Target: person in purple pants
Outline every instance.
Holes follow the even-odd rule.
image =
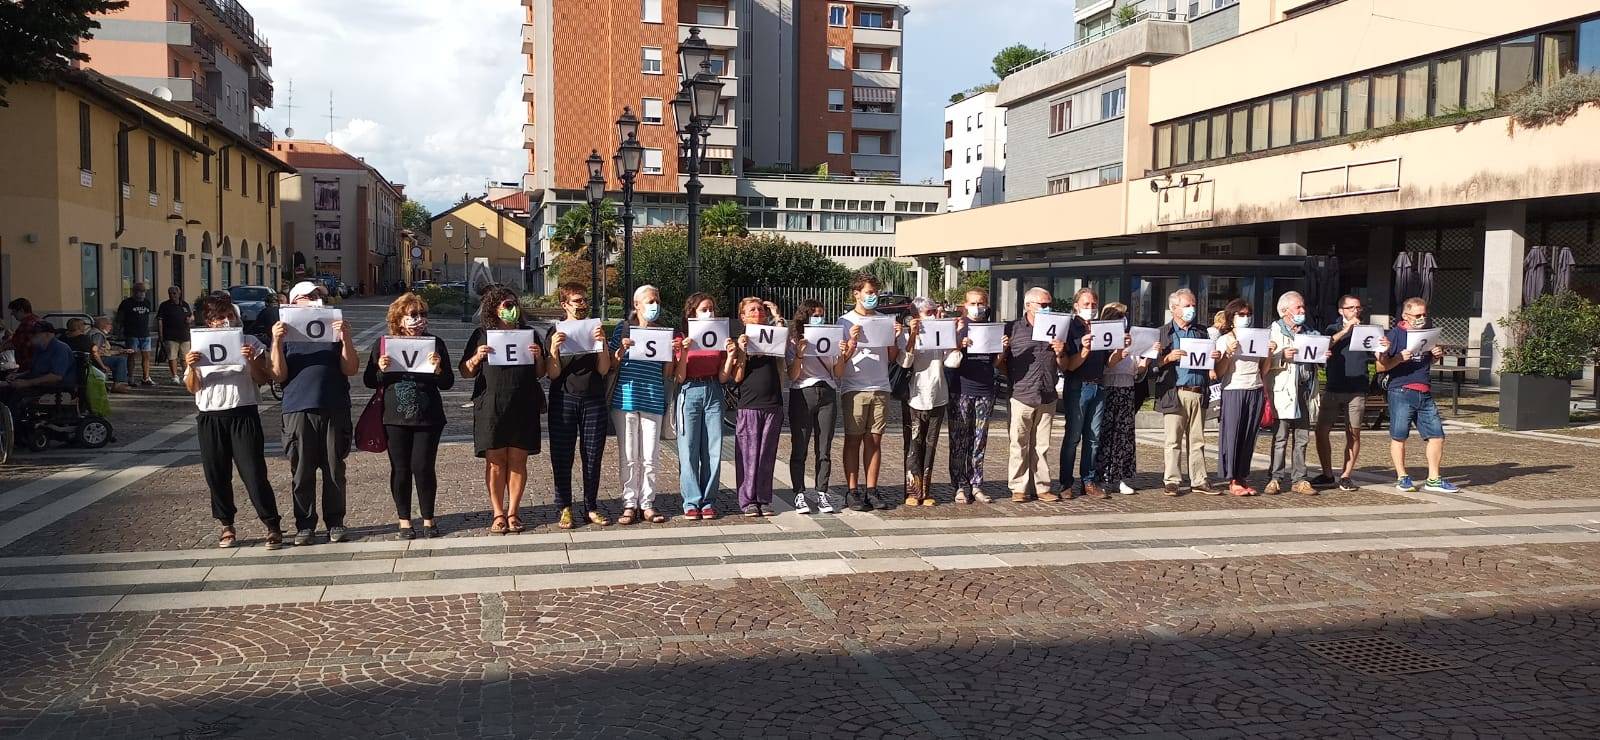
[[[788,357],[779,355],[752,355],[753,345],[748,335],[738,337],[731,370],[724,373],[723,382],[737,384],[738,406],[735,431],[736,484],[740,507],[745,516],[755,517],[772,514],[773,480],[778,444],[782,426],[782,379],[787,373]],[[781,321],[777,307],[758,298],[751,297],[740,300],[737,315],[745,327],[779,325]]]

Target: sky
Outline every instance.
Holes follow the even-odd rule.
[[[274,52],[275,107],[265,112],[263,122],[282,138],[291,125],[295,137],[328,141],[367,161],[436,213],[449,207],[462,193],[481,194],[487,181],[519,182],[527,163],[520,136],[525,115],[520,78],[524,63],[520,51],[521,6],[518,0],[244,0]],[[942,110],[951,93],[991,80],[990,59],[999,48],[1019,41],[1043,49],[1064,45],[1071,36],[1072,0],[902,0],[910,7],[904,41],[903,180],[942,180]],[[330,94],[334,116],[330,127]]]

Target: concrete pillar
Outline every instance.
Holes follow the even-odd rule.
[[[1304,256],[1308,254],[1309,226],[1306,221],[1281,222],[1279,230],[1279,247],[1278,254],[1286,256]]]
[[[1396,255],[1394,226],[1377,226],[1369,231],[1367,256],[1368,322],[1386,325],[1393,309],[1393,265]]]
[[[925,257],[918,257],[914,259],[915,288],[914,297],[924,297],[928,296],[930,284],[931,258]]]
[[[959,268],[959,257],[949,256],[944,259],[943,278],[943,284],[947,291],[957,286],[961,280],[961,272]]]
[[[1497,321],[1518,308],[1522,302],[1523,261],[1526,250],[1526,205],[1520,202],[1490,204],[1485,219],[1482,316],[1470,322],[1472,340],[1493,347],[1493,366],[1497,373],[1502,362],[1503,350],[1498,339],[1502,333]]]

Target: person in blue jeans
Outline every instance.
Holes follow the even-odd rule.
[[[1412,493],[1419,488],[1405,470],[1405,444],[1413,423],[1424,442],[1428,477],[1421,488],[1431,492],[1452,493],[1458,491],[1458,487],[1442,478],[1440,471],[1443,450],[1444,432],[1440,416],[1431,392],[1430,367],[1443,356],[1443,349],[1438,344],[1416,355],[1407,346],[1407,332],[1429,328],[1426,302],[1420,298],[1410,298],[1404,303],[1401,321],[1386,334],[1376,359],[1378,371],[1390,373],[1387,395],[1390,418],[1391,456],[1397,476],[1396,489]]]
[[[692,520],[715,520],[718,516],[715,501],[719,488],[723,433],[724,399],[721,378],[733,370],[735,343],[731,337],[726,338],[722,349],[703,348],[687,335],[688,320],[717,318],[716,302],[709,294],[695,293],[687,298],[683,313],[683,335],[675,343],[675,381],[679,386],[674,408],[680,469],[680,488],[685,518]]]
[[[1064,355],[1062,363],[1067,375],[1062,402],[1065,406],[1066,424],[1065,438],[1060,451],[1062,495],[1069,499],[1081,494],[1101,499],[1110,497],[1095,480],[1096,459],[1102,422],[1104,394],[1101,383],[1111,350],[1091,351],[1091,322],[1098,314],[1098,297],[1091,288],[1080,288],[1073,300],[1075,315],[1064,342],[1069,352]],[[1079,476],[1075,481],[1073,475],[1075,462],[1081,463],[1077,468]]]

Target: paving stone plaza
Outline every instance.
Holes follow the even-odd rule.
[[[987,492],[1003,503],[954,505],[941,451],[933,492],[940,505],[869,513],[801,514],[787,504],[787,440],[780,447],[777,517],[557,530],[546,456],[531,459],[526,534],[491,537],[480,462],[472,457],[467,390],[449,392],[451,422],[441,454],[440,539],[393,540],[386,457],[358,452],[350,457],[350,542],[266,551],[261,526],[240,516],[240,547],[219,550],[198,462],[192,404],[176,386],[114,398],[118,441],[105,451],[53,450],[0,467],[0,671],[0,735],[20,737],[443,737],[1594,737],[1600,717],[1600,440],[1584,434],[1518,434],[1450,423],[1443,472],[1463,489],[1451,495],[1395,492],[1382,434],[1368,436],[1356,492],[1247,497],[1161,495],[1159,437],[1140,437],[1138,495],[1018,505],[1004,500],[1005,435],[991,435]],[[272,480],[287,510],[288,467],[276,449],[277,410],[263,407]],[[380,333],[381,304],[356,302],[346,310],[364,344]],[[672,443],[662,445],[659,509],[679,510]],[[606,459],[601,505],[619,514],[614,444]],[[886,439],[885,481],[900,482],[898,424]],[[440,321],[434,330],[458,349],[468,328]],[[730,462],[719,508],[734,512]]]

